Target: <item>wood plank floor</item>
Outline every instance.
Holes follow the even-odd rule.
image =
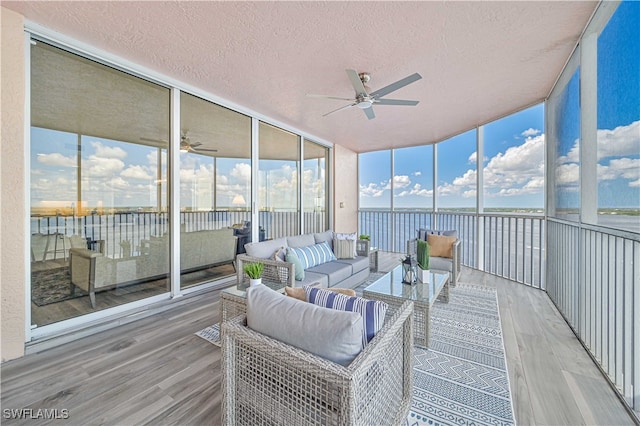
[[[184,298],[171,309],[130,323],[1,365],[1,400],[3,410],[27,408],[68,410],[69,420],[45,421],[2,419],[2,424],[106,424],[121,425],[138,424],[215,425],[221,422],[220,367],[220,349],[195,335],[196,331],[219,321],[219,291],[211,291],[200,295]],[[460,283],[492,286],[497,288],[515,415],[518,424],[561,425],[595,424],[604,425],[632,425],[633,421],[552,304],[544,292],[483,273],[465,268],[461,275]],[[399,254],[380,253],[380,270],[388,270],[397,265]]]

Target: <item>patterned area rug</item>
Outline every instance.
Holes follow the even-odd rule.
[[[76,288],[75,294],[71,296],[69,267],[62,267],[60,268],[51,269],[40,271],[33,271],[31,283],[31,297],[33,302],[38,306],[42,306],[88,295],[83,290]]]
[[[219,323],[215,324],[197,332],[195,334],[200,337],[219,347],[221,346]]]
[[[416,346],[414,350],[414,390],[410,414],[405,422],[405,426],[476,425],[506,426],[515,424],[513,414],[508,376],[498,308],[496,290],[488,287],[458,285],[450,290],[450,303],[436,302],[432,310],[430,345],[429,349]],[[220,347],[219,323],[194,334]],[[385,273],[371,273],[367,280],[355,289],[360,296],[365,287]]]
[[[426,425],[513,425],[514,421],[509,383],[495,288],[459,285],[451,290],[449,303],[435,302],[432,314],[430,349],[416,347],[414,353],[414,394],[410,414],[405,425],[417,426]]]

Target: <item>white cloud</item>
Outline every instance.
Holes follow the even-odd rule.
[[[579,168],[578,164],[572,163],[563,164],[556,167],[556,183],[561,186],[568,185],[573,185],[577,183],[579,179]]]
[[[59,153],[53,153],[49,154],[37,154],[37,162],[50,166],[61,167],[73,167],[77,166],[77,162],[75,157],[66,157]]]
[[[405,175],[396,175],[398,176],[394,176],[394,189],[399,189],[404,188],[410,185],[411,183],[409,176]]]
[[[251,166],[246,163],[236,163],[234,167],[230,172],[230,176],[231,176],[237,179],[242,183],[246,183],[250,182],[251,178]]]
[[[386,185],[380,186],[374,183],[370,183],[367,185],[360,185],[360,195],[368,197],[378,197],[382,196],[386,188]]]
[[[521,133],[521,137],[522,136],[526,137],[535,136],[541,133],[541,131],[537,129],[529,128]]]
[[[99,142],[91,142],[92,147],[95,149],[95,156],[103,158],[112,158],[123,159],[127,157],[127,153],[124,149],[117,147],[108,147]]]
[[[603,129],[597,130],[598,152],[598,159],[601,159],[613,156],[637,155],[640,151],[640,120],[625,126],[619,126],[612,130]]]
[[[104,158],[91,155],[89,158],[84,160],[82,170],[83,177],[90,177],[95,178],[104,177],[108,177],[119,174],[124,168],[125,164],[122,160],[115,158]]]
[[[597,164],[597,169],[598,181],[613,180],[621,178],[631,180],[628,185],[632,187],[636,186],[634,180],[640,179],[640,159],[621,158],[619,159],[612,159],[608,165]]]
[[[413,176],[421,176],[422,174],[422,172],[421,171],[417,171],[413,173]]]
[[[150,180],[155,178],[148,171],[146,167],[138,165],[131,165],[121,172],[121,176],[125,178],[135,179],[140,180]]]

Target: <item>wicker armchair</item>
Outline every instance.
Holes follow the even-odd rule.
[[[409,300],[395,311],[388,311],[383,328],[347,368],[265,336],[248,328],[244,315],[222,324],[223,335],[222,354],[223,425],[230,425],[378,425],[395,425],[404,423],[410,407],[412,396],[413,304]]]
[[[431,256],[432,263],[435,258],[437,261],[437,265],[432,265],[432,269],[448,271],[451,275],[451,286],[456,286],[458,281],[458,276],[461,269],[461,243],[460,239],[456,239],[455,243],[453,244],[452,259]],[[415,257],[417,252],[417,239],[411,239],[407,241],[407,254]]]

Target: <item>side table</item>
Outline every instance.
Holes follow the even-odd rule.
[[[370,271],[375,272],[379,271],[378,270],[378,266],[379,252],[377,247],[371,247],[369,253],[369,255]]]

